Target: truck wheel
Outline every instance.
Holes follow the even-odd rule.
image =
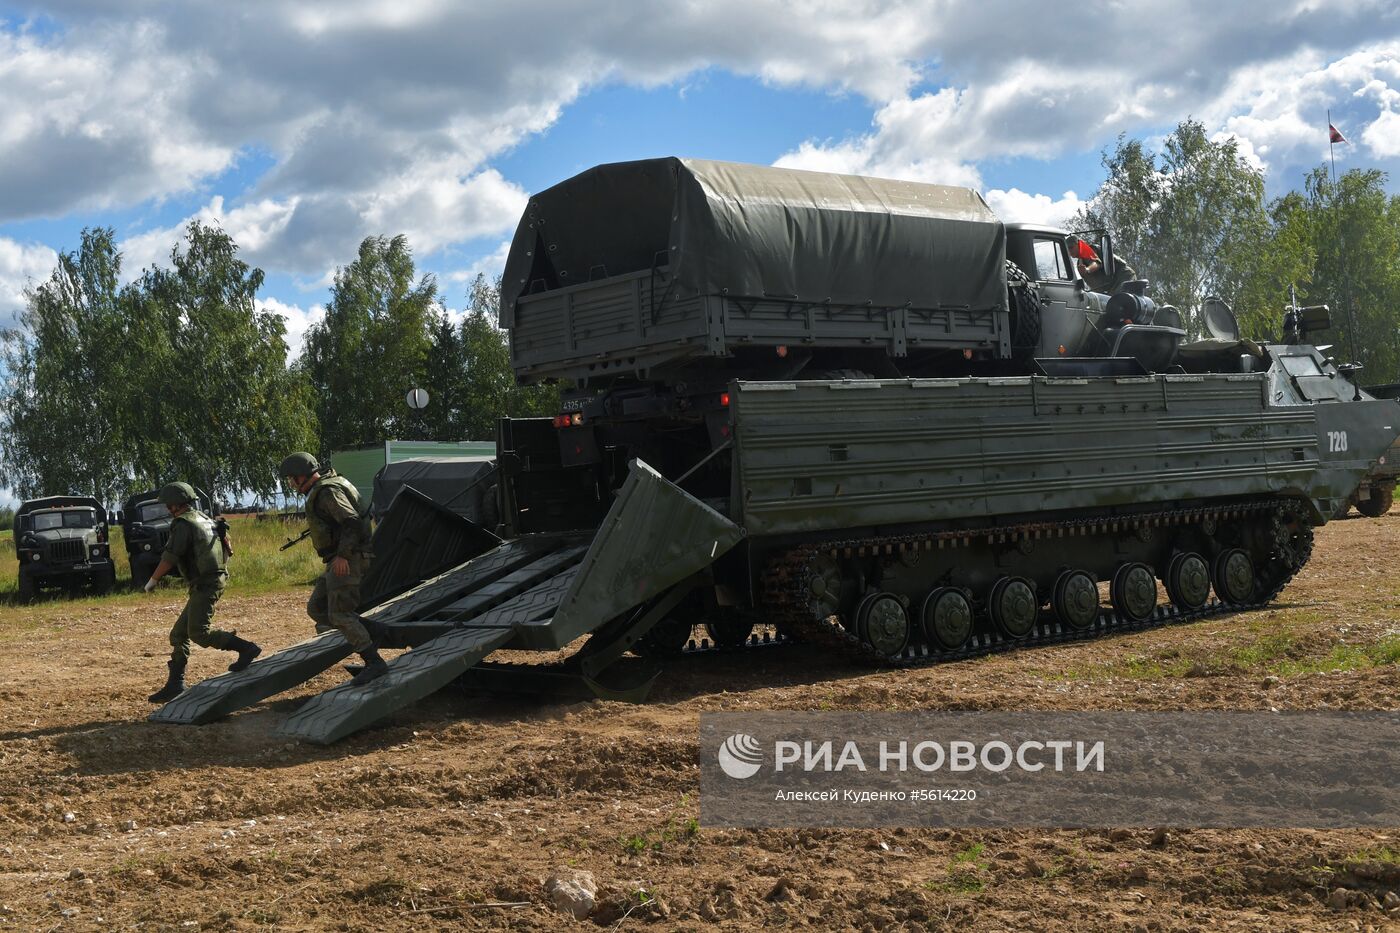
[[[18,597],[21,602],[28,603],[32,602],[35,598],[37,594],[37,588],[32,577],[23,574],[19,576],[18,585]]]
[[[671,617],[662,620],[638,640],[633,647],[633,652],[647,658],[660,658],[677,656],[683,653],[691,637],[692,625],[690,621]]]
[[[114,589],[116,581],[115,566],[108,568],[103,572],[98,575],[94,582],[94,588],[99,595],[107,595]]]
[[[132,582],[135,589],[139,590],[143,588],[151,575],[152,568],[144,564],[132,564]]]
[[[1369,517],[1376,518],[1387,513],[1393,504],[1394,487],[1386,487],[1384,488],[1373,488],[1369,499],[1358,502],[1356,506],[1359,512]]]

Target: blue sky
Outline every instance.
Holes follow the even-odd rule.
[[[83,226],[110,225],[121,240],[129,275],[164,259],[191,217],[221,223],[268,276],[263,299],[286,318],[294,345],[326,299],[329,278],[365,235],[405,233],[454,307],[477,271],[495,274],[527,195],[598,163],[670,154],[974,185],[1005,219],[1058,222],[1091,197],[1102,177],[1098,154],[1121,133],[1153,140],[1190,115],[1217,135],[1232,135],[1265,172],[1270,194],[1288,189],[1326,156],[1325,111],[1352,141],[1338,150],[1338,164],[1400,169],[1400,16],[1391,2],[1110,3],[1073,17],[1058,7],[1003,2],[838,0],[705,0],[683,5],[547,0],[530,4],[467,4],[438,0],[247,0],[238,4],[165,0],[0,2],[0,320],[13,321],[26,284],[49,274],[57,251],[73,249]]]

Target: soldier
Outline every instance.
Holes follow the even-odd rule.
[[[1137,278],[1136,270],[1120,259],[1115,259],[1115,268],[1112,276],[1104,274],[1102,261],[1091,245],[1074,235],[1068,237],[1070,250],[1075,257],[1077,268],[1089,289],[1095,292],[1112,295],[1125,283]]]
[[[177,568],[188,585],[189,598],[168,637],[172,647],[168,679],[164,687],[147,698],[154,703],[165,703],[184,691],[184,674],[190,652],[190,643],[238,652],[238,658],[227,667],[229,671],[243,671],[261,652],[260,647],[229,632],[210,628],[215,608],[225,588],[227,558],[232,552],[223,529],[193,506],[197,496],[190,485],[179,482],[164,486],[157,496],[173,516],[168,542],[144,589],[149,594],[164,575]]]
[[[306,452],[293,452],[282,461],[278,474],[289,479],[296,490],[306,496],[305,507],[312,545],[328,567],[317,582],[307,605],[307,612],[321,630],[327,627],[339,630],[365,663],[364,669],[353,678],[354,685],[364,685],[388,672],[387,664],[380,656],[364,620],[358,614],[361,581],[369,562],[370,531],[368,519],[360,511],[359,493],[354,485],[330,469],[322,471],[316,458]]]

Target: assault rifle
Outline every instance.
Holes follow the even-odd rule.
[[[310,536],[311,532],[308,528],[295,538],[288,538],[286,542],[279,547],[279,551],[286,551]]]

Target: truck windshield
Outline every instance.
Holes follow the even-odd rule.
[[[155,522],[170,517],[169,511],[165,506],[158,502],[148,502],[142,504],[138,507],[139,521],[144,522]]]
[[[37,513],[33,515],[33,530],[38,531],[50,530],[60,528],[90,528],[96,526],[96,516],[93,510],[78,509],[69,511]]]

